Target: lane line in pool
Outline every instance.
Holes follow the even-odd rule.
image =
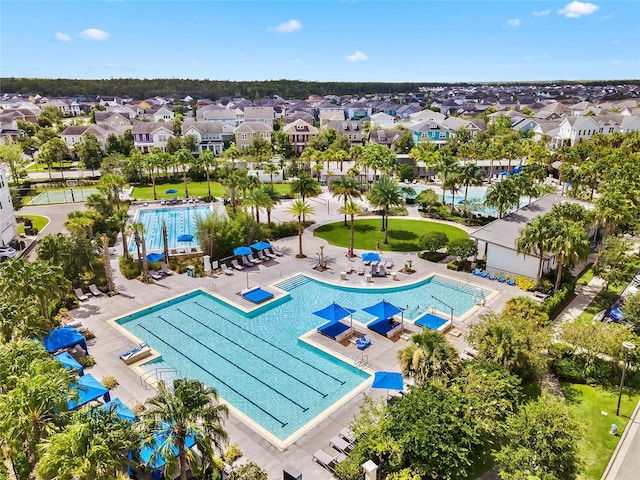
[[[243,394],[202,366],[194,361],[186,355],[152,332],[143,325],[139,325],[139,327],[158,340],[166,345],[194,365],[210,375],[231,390],[243,398],[271,418],[280,423],[283,429],[289,422],[284,422],[266,410]]]
[[[243,346],[232,339],[215,330],[178,308],[176,310],[216,334],[250,354],[286,375],[296,381],[304,385],[319,394],[325,399],[329,394],[324,393],[307,383],[272,363]]]
[[[254,375],[250,372],[241,367],[234,362],[226,358],[197,339],[177,326],[172,324],[160,315],[157,317],[164,322],[182,333],[218,357],[234,366],[248,375],[266,387],[282,397],[288,400],[292,403],[300,408],[305,412],[309,410],[309,407],[305,407],[297,402],[293,399],[279,391]]]
[[[195,304],[208,311],[214,314],[237,327],[256,338],[268,344],[291,357],[304,364],[323,374],[328,377],[338,382],[343,386],[346,382],[334,376],[299,358],[287,351],[283,349],[263,338],[257,335],[214,311],[201,304],[194,300],[194,304]]]

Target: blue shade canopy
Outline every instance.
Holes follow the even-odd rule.
[[[253,252],[251,248],[247,246],[243,246],[239,247],[235,247],[233,251],[234,255],[238,256],[241,255],[251,255]]]
[[[264,250],[270,248],[271,248],[272,245],[268,243],[263,241],[259,241],[251,245],[252,248],[258,250]]]
[[[501,176],[505,177],[510,176],[509,172],[505,171],[499,173],[499,176]]]
[[[361,257],[363,261],[370,262],[380,261],[380,256],[378,253],[372,252],[365,252],[367,253],[363,253]]]
[[[372,315],[381,319],[387,319],[392,317],[395,315],[404,311],[404,309],[397,307],[390,303],[385,300],[372,306],[363,308],[364,311]]]
[[[83,366],[76,360],[66,351],[61,353],[54,356],[54,358],[60,362],[64,367],[65,369],[70,370],[74,370],[78,372],[80,376],[84,375]]]
[[[136,421],[136,416],[118,397],[106,403],[99,406],[99,408],[106,410],[112,410],[116,413],[119,418],[132,422]]]
[[[318,311],[312,313],[330,322],[336,322],[350,315],[356,310],[343,307],[338,304],[334,302],[330,305]]]
[[[397,372],[379,371],[380,372],[375,372],[375,376],[372,384],[372,388],[380,388],[392,390],[397,390],[402,391],[404,387],[403,386],[403,379],[402,374]]]
[[[154,456],[153,454],[161,449],[166,440],[172,433],[169,425],[165,424],[163,430],[154,434],[154,440],[152,444],[143,446],[140,451],[140,460],[151,469],[158,469],[165,465],[166,461],[166,458],[162,458],[160,454]],[[187,435],[185,441],[186,448],[192,448],[195,444],[195,438],[191,435]],[[171,452],[176,458],[180,451],[175,447],[171,449]]]
[[[70,348],[79,344],[88,355],[88,351],[86,341],[83,335],[71,326],[67,325],[53,330],[48,334],[44,336],[43,343],[48,352],[51,353],[64,348]]]
[[[78,400],[68,400],[67,405],[69,410],[75,410],[88,403],[101,397],[108,402],[110,399],[109,390],[90,374],[86,374],[77,380],[76,384],[72,384],[71,387],[77,389],[78,393]]]
[[[174,189],[169,189],[164,192],[167,194],[177,194],[178,192],[178,190]]]
[[[157,252],[153,252],[148,254],[147,253],[146,260],[150,262],[157,262],[163,259],[166,256],[162,253]]]
[[[193,235],[187,234],[183,234],[177,237],[177,241],[182,242],[191,242],[193,239]]]

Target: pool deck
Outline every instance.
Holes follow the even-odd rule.
[[[108,376],[115,376],[120,384],[112,391],[112,398],[118,397],[130,407],[136,402],[142,402],[155,393],[153,389],[144,387],[136,370],[126,366],[117,356],[135,346],[131,339],[113,327],[108,321],[156,303],[162,302],[196,288],[204,289],[250,309],[257,306],[238,295],[240,291],[256,286],[269,286],[295,274],[300,273],[331,283],[371,288],[412,283],[435,273],[472,285],[495,290],[498,294],[490,296],[485,305],[476,309],[470,316],[454,323],[454,329],[462,333],[456,337],[447,333],[447,337],[460,352],[467,346],[465,339],[469,325],[477,321],[480,313],[491,310],[500,311],[508,299],[526,293],[515,287],[447,269],[445,264],[435,264],[419,259],[415,253],[382,253],[383,259],[393,259],[396,268],[401,268],[410,259],[416,272],[410,275],[399,273],[397,282],[389,278],[373,278],[373,283],[367,283],[365,277],[354,274],[347,275],[347,280],[341,280],[340,272],[347,270],[347,266],[359,266],[360,262],[351,262],[345,255],[346,249],[329,245],[323,240],[312,236],[313,227],[304,233],[303,248],[309,258],[297,259],[298,237],[290,237],[273,243],[284,256],[228,276],[221,274],[205,278],[193,278],[177,274],[148,285],[135,280],[127,280],[120,274],[117,257],[112,257],[111,264],[119,295],[112,297],[103,296],[92,298],[69,313],[74,320],[78,320],[95,333],[96,338],[88,342],[89,350],[98,363],[88,370],[98,379]],[[290,465],[300,470],[304,477],[322,480],[331,478],[331,474],[315,463],[312,458],[315,451],[322,448],[330,453],[329,440],[351,421],[358,410],[364,394],[373,397],[386,396],[388,391],[367,387],[317,424],[286,449],[281,451],[231,414],[224,425],[229,435],[229,442],[238,444],[244,455],[238,463],[252,460],[267,470],[271,478],[281,478],[283,468]],[[400,370],[396,352],[408,344],[405,335],[391,340],[368,330],[362,332],[372,339],[372,345],[364,351],[369,370]],[[348,342],[339,344],[315,332],[310,334],[310,340],[354,361],[360,360],[363,353]],[[321,273],[312,268],[318,263],[316,255],[321,245],[325,246],[324,252],[329,269]],[[405,322],[405,330],[417,333],[420,329],[410,322]],[[120,238],[115,248],[121,253]],[[325,221],[337,221],[335,214]]]

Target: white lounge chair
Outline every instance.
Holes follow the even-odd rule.
[[[331,472],[331,473],[335,473],[335,468],[338,463],[346,458],[345,454],[341,452],[333,456],[327,453],[323,450],[317,450],[313,456],[313,460]]]
[[[173,275],[174,272],[168,268],[169,267],[165,264],[162,264],[161,269],[161,271],[163,274],[168,276]]]
[[[237,270],[243,270],[244,268],[243,266],[239,265],[238,261],[235,259],[234,258],[231,262],[233,267]]]
[[[274,253],[273,253],[267,249],[265,249],[264,251],[263,249],[263,254],[267,257],[273,259],[274,259],[278,256]]]
[[[95,284],[91,284],[89,287],[89,289],[92,295],[95,296],[99,296],[103,295],[103,292],[100,291]]]
[[[247,267],[251,267],[254,265],[252,261],[246,256],[243,256],[242,259],[243,266]]]
[[[85,301],[89,299],[89,297],[83,292],[81,288],[77,288],[73,290],[79,301]]]
[[[248,260],[256,264],[258,264],[262,263],[262,260],[258,258],[255,258],[255,255],[250,255],[249,257],[248,255]]]
[[[232,275],[234,274],[233,270],[229,269],[229,268],[226,264],[222,263],[220,268],[222,269],[223,273],[225,273],[227,275]]]
[[[272,246],[272,250],[273,254],[274,254],[279,257],[283,256],[283,253],[277,250],[273,247]]]
[[[152,279],[157,280],[161,280],[163,277],[163,275],[157,271],[155,270],[148,270],[148,274]]]
[[[257,254],[259,258],[262,262],[266,262],[266,261],[270,260],[270,258],[264,255],[265,254],[261,251],[258,251]]]

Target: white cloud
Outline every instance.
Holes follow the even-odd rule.
[[[274,30],[279,33],[289,33],[297,31],[302,29],[303,25],[298,21],[294,19],[282,23],[277,26]]]
[[[562,15],[568,18],[579,18],[579,17],[592,14],[598,10],[599,6],[589,2],[572,1],[563,8],[558,10],[558,14]]]
[[[89,28],[82,31],[79,36],[85,40],[93,40],[100,41],[105,40],[111,36],[108,32],[101,30],[93,28]]]
[[[61,42],[67,42],[71,41],[71,37],[68,34],[60,32],[57,32],[54,37],[55,40]]]
[[[349,62],[355,62],[368,60],[368,56],[366,55],[362,52],[358,50],[352,54],[345,57]]]
[[[506,24],[512,27],[517,27],[521,24],[521,20],[518,18],[513,18],[515,19],[511,19],[507,20]]]
[[[534,11],[533,14],[535,16],[546,16],[550,14],[551,13],[551,9],[546,9],[548,10]]]

